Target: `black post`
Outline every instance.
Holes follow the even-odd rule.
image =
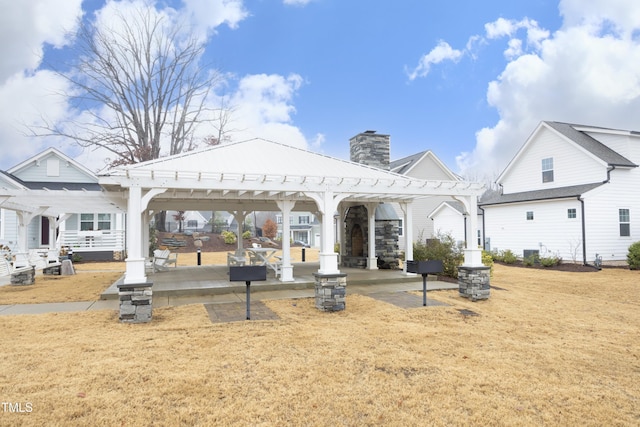
[[[423,306],[427,306],[427,274],[422,274],[423,280]]]
[[[250,281],[246,281],[246,319],[249,320],[250,320],[250,287],[251,283]]]
[[[197,265],[200,266],[201,264],[201,248],[198,248],[197,251]]]
[[[305,248],[303,245],[302,250],[302,262],[305,262],[306,261],[306,257]]]

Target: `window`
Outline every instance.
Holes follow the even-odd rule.
[[[553,158],[544,158],[546,159],[542,159],[542,182],[544,183],[549,182],[553,182],[554,180],[553,165]]]
[[[80,217],[80,231],[105,230],[111,230],[111,214],[106,213],[98,214],[91,214],[83,213]]]
[[[299,219],[299,224],[309,224],[310,222],[310,218],[307,214],[307,216],[300,216]]]
[[[85,231],[94,230],[94,214],[81,214],[80,223],[80,229],[81,231]]]
[[[529,220],[533,220],[534,219],[534,215],[533,211],[527,211],[526,214],[526,218],[529,222]]]
[[[403,236],[403,219],[399,219],[398,222],[398,234],[399,236]]]
[[[197,228],[198,226],[198,221],[196,220],[188,220],[187,223],[187,227],[192,228]]]
[[[100,230],[110,230],[111,228],[111,214],[105,213],[101,213],[103,214],[98,214],[98,220],[97,229]]]
[[[619,218],[620,236],[630,236],[630,213],[629,209],[619,209]]]
[[[276,219],[277,224],[281,224],[283,223],[283,219],[282,215],[278,215],[277,214]]]
[[[567,218],[571,219],[575,219],[577,216],[576,210],[575,208],[571,208],[567,210]]]

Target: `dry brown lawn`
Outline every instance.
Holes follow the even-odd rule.
[[[114,311],[12,316],[0,316],[1,345],[0,394],[3,402],[29,404],[31,412],[18,414],[0,410],[0,425],[267,425],[395,425],[399,426],[422,425],[640,425],[640,292],[640,272],[613,268],[591,273],[569,273],[496,266],[492,284],[504,290],[493,290],[490,300],[473,303],[459,297],[455,291],[430,292],[429,297],[448,303],[448,307],[403,309],[360,295],[348,295],[346,311],[326,314],[315,309],[311,299],[267,301],[280,320],[211,324],[203,304],[155,309],[152,323],[139,325],[120,324]],[[473,310],[479,316],[463,316],[459,309]]]

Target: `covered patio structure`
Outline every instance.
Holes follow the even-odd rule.
[[[251,140],[227,144],[113,169],[99,177],[100,185],[127,205],[127,249],[125,284],[146,283],[145,261],[149,243],[148,226],[153,213],[163,210],[201,210],[230,212],[240,224],[251,211],[280,211],[283,219],[283,236],[289,236],[289,217],[292,211],[314,212],[321,220],[321,241],[318,277],[344,276],[338,265],[339,254],[334,251],[335,237],[334,216],[337,212],[342,218],[349,206],[363,205],[368,208],[370,224],[375,222],[375,209],[379,203],[399,202],[403,212],[407,243],[404,249],[406,259],[412,259],[412,202],[418,199],[440,195],[451,196],[463,203],[468,214],[464,265],[468,267],[482,267],[481,252],[474,240],[477,223],[477,198],[483,190],[482,184],[456,181],[428,181],[416,179],[361,164],[334,158],[263,139]],[[294,267],[291,261],[289,239],[282,239],[283,258],[280,280],[284,282],[294,281]],[[369,270],[378,269],[373,256],[366,265]],[[375,236],[369,236],[368,244],[375,245]],[[371,225],[369,233],[375,233],[375,227]],[[376,254],[374,248],[367,253]]]

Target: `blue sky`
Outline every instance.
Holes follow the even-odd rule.
[[[636,0],[540,0],[522,1],[502,0],[392,1],[296,0],[188,0],[151,3],[156,9],[188,17],[194,32],[206,33],[206,54],[201,60],[225,74],[225,86],[216,90],[235,105],[233,140],[259,136],[347,159],[349,137],[368,129],[390,134],[392,160],[430,148],[452,170],[474,179],[494,179],[541,120],[555,120],[640,131],[638,111],[640,101],[640,5]],[[0,32],[2,58],[12,58],[0,66],[0,101],[6,114],[0,120],[0,169],[5,169],[50,146],[56,146],[97,169],[101,153],[81,152],[66,140],[24,137],[24,125],[37,125],[43,116],[54,122],[80,113],[52,95],[69,89],[46,69],[53,65],[60,67],[73,58],[73,39],[64,29],[73,29],[77,16],[93,19],[96,11],[107,17],[111,10],[144,3],[136,1],[25,0],[21,2],[0,0],[5,12]]]

